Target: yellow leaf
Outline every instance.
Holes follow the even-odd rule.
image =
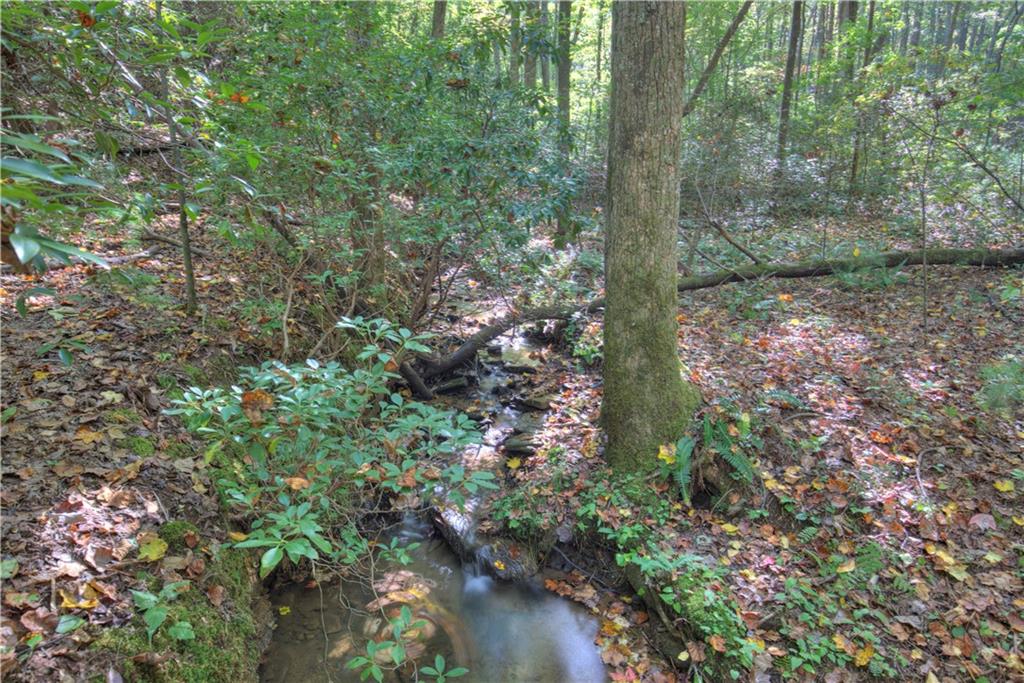
[[[139,545],[139,559],[149,562],[156,561],[164,557],[168,548],[168,543],[153,533],[145,533],[139,535],[138,539]]]
[[[1013,482],[1008,480],[996,480],[993,485],[995,489],[1001,492],[1011,492],[1015,490],[1015,486]]]
[[[788,324],[792,326],[796,326],[802,323],[801,319],[797,318],[793,318],[788,321]]]
[[[232,531],[227,534],[232,541],[239,542],[246,540],[249,536],[245,533],[236,531]]]
[[[657,457],[668,465],[672,465],[676,462],[675,445],[673,444],[663,444],[659,446],[659,451]]]
[[[860,256],[861,252],[858,246],[853,249],[853,256],[856,258]]]
[[[690,659],[690,655],[688,651],[684,649],[678,653],[677,658],[680,661],[686,662]]]
[[[851,558],[841,564],[837,568],[837,573],[848,573],[853,571],[856,567],[856,562],[855,558]]]
[[[46,379],[50,373],[46,371],[36,370],[38,371],[33,372],[33,377],[34,381],[40,381]]]
[[[1012,519],[1015,524],[1019,526],[1024,526],[1024,516],[1013,516]]]
[[[785,302],[792,302],[793,300],[793,295],[791,294],[781,294],[777,296],[779,300]]]
[[[89,444],[103,440],[103,434],[99,432],[94,431],[83,425],[76,430],[75,439],[82,441],[84,443]]]
[[[515,470],[519,468],[522,463],[521,458],[517,457],[514,457],[507,460],[506,465],[510,470]]]
[[[726,523],[721,525],[722,530],[729,534],[736,534],[739,530],[739,528],[732,524]]]
[[[506,565],[500,560],[496,560],[493,562],[493,566],[499,571],[503,571],[506,569]]]
[[[872,644],[868,643],[866,646],[857,651],[853,662],[858,666],[865,667],[874,655],[874,649]]]
[[[836,646],[851,656],[856,653],[856,649],[852,642],[843,635],[836,633],[832,639]]]
[[[278,610],[279,614],[283,616],[290,614],[291,610],[292,609],[288,606],[282,606],[278,608]]]
[[[307,479],[300,477],[292,477],[284,479],[284,481],[292,490],[297,491],[310,487],[310,483]]]
[[[66,591],[62,589],[59,592],[62,599],[61,607],[65,609],[92,609],[99,605],[97,598],[80,600]]]

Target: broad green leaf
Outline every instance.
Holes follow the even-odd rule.
[[[57,634],[65,634],[73,631],[79,628],[86,623],[84,618],[76,615],[66,614],[61,616],[55,629]]]
[[[273,547],[266,551],[261,558],[259,574],[261,579],[266,577],[279,564],[282,559],[284,554],[281,547]]]
[[[41,245],[35,238],[17,233],[13,233],[8,236],[18,258],[22,264],[27,264],[38,255],[41,249]]]
[[[195,636],[191,623],[186,621],[179,621],[167,629],[167,634],[178,641],[193,640]]]
[[[15,174],[47,181],[59,185],[63,185],[64,181],[48,167],[32,160],[8,157],[4,157],[0,162],[0,166],[6,175]]]

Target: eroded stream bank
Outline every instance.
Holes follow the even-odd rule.
[[[359,672],[345,667],[350,659],[365,652],[366,642],[392,639],[389,623],[407,607],[419,625],[407,631],[404,648],[410,662],[396,672],[384,670],[390,680],[415,680],[418,667],[431,664],[439,653],[451,667],[466,667],[470,672],[457,680],[489,682],[601,682],[608,677],[595,641],[600,620],[577,603],[553,595],[530,578],[536,571],[531,555],[509,542],[477,533],[477,514],[487,498],[479,494],[458,507],[449,501],[420,516],[408,515],[392,536],[409,547],[409,564],[377,566],[368,581],[319,586],[287,585],[271,595],[279,621],[261,671],[261,679],[267,683],[360,680]],[[479,420],[484,442],[465,451],[460,458],[467,471],[487,469],[503,480],[506,457],[532,452],[532,434],[542,422],[546,403],[543,393],[531,392],[525,377],[537,371],[534,350],[522,337],[514,337],[501,347],[490,347],[487,356],[448,385],[462,392],[450,401]],[[393,664],[390,651],[378,652],[381,665]]]

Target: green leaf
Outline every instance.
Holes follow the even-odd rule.
[[[265,552],[261,558],[259,574],[260,578],[265,578],[279,564],[282,559],[284,554],[280,546],[271,548]]]
[[[65,634],[73,631],[85,624],[85,619],[76,615],[66,614],[61,616],[56,627],[56,634]]]
[[[19,260],[22,264],[27,264],[38,255],[41,249],[41,244],[34,238],[29,236],[16,233],[9,234],[9,240]]]
[[[8,157],[0,159],[0,168],[8,174],[13,173],[19,175],[47,181],[59,185],[64,185],[62,179],[58,176],[48,167],[32,160]]]
[[[147,634],[150,641],[152,641],[152,637],[164,622],[168,615],[168,609],[163,606],[157,605],[145,611],[143,615],[143,620],[147,627]]]
[[[156,561],[164,557],[168,548],[167,541],[155,536],[142,544],[139,548],[139,559],[143,561],[150,562]]]
[[[167,634],[178,641],[193,640],[195,636],[192,625],[186,621],[179,621],[167,629]]]
[[[133,601],[136,607],[141,610],[147,610],[155,606],[158,602],[158,597],[152,593],[141,591],[132,590]]]
[[[0,143],[12,145],[24,149],[26,149],[55,157],[67,163],[71,163],[70,158],[61,150],[41,142],[22,135],[16,135],[4,134],[0,136]]]
[[[457,667],[445,673],[445,676],[449,678],[459,677],[465,675],[470,671],[464,667]]]
[[[36,236],[36,240],[45,248],[49,251],[76,257],[88,262],[90,262],[105,268],[109,268],[109,266],[103,258],[67,244],[62,243],[46,238]]]
[[[76,175],[65,175],[61,177],[65,184],[87,187],[100,190],[105,189],[103,185],[93,180]]]
[[[9,579],[13,577],[17,574],[19,566],[18,562],[14,559],[6,559],[1,561],[0,562],[0,579]]]
[[[58,350],[58,355],[62,363],[66,366],[70,367],[73,363],[74,359],[72,354],[67,350],[62,348]]]
[[[24,318],[28,313],[26,300],[32,296],[43,295],[56,296],[56,291],[50,288],[43,288],[35,287],[22,292],[18,297],[15,303],[16,311]]]

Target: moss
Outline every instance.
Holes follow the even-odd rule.
[[[255,680],[260,656],[258,630],[251,608],[256,583],[252,579],[246,556],[242,551],[223,550],[209,562],[204,584],[208,586],[221,585],[227,589],[228,596],[219,608],[212,605],[202,587],[197,585],[168,604],[169,612],[165,625],[154,636],[152,644],[148,641],[140,614],[125,628],[106,629],[92,645],[93,649],[116,659],[118,669],[126,681],[181,682],[189,683]],[[196,639],[187,641],[176,641],[167,635],[167,627],[178,621],[188,621],[192,626]],[[150,652],[169,656],[161,664],[149,665],[133,661],[134,656]]]
[[[185,536],[189,531],[198,535],[198,528],[190,522],[182,520],[171,520],[162,525],[158,532],[160,537],[168,543],[169,549],[173,551],[182,550],[185,546]]]
[[[172,375],[166,374],[159,374],[156,378],[157,384],[162,388],[166,390],[173,389],[178,387],[178,379]]]
[[[141,457],[148,457],[154,454],[156,449],[152,440],[141,436],[132,436],[127,438],[126,443],[128,448]]]
[[[180,459],[191,458],[195,456],[195,451],[192,446],[186,443],[178,441],[174,441],[167,444],[164,450],[167,455],[174,459]]]
[[[105,417],[108,421],[127,424],[141,424],[142,420],[141,417],[135,410],[128,408],[116,408],[110,410],[105,413]]]
[[[187,376],[192,385],[203,386],[208,385],[208,377],[206,371],[196,365],[188,364],[182,364],[181,369]]]

